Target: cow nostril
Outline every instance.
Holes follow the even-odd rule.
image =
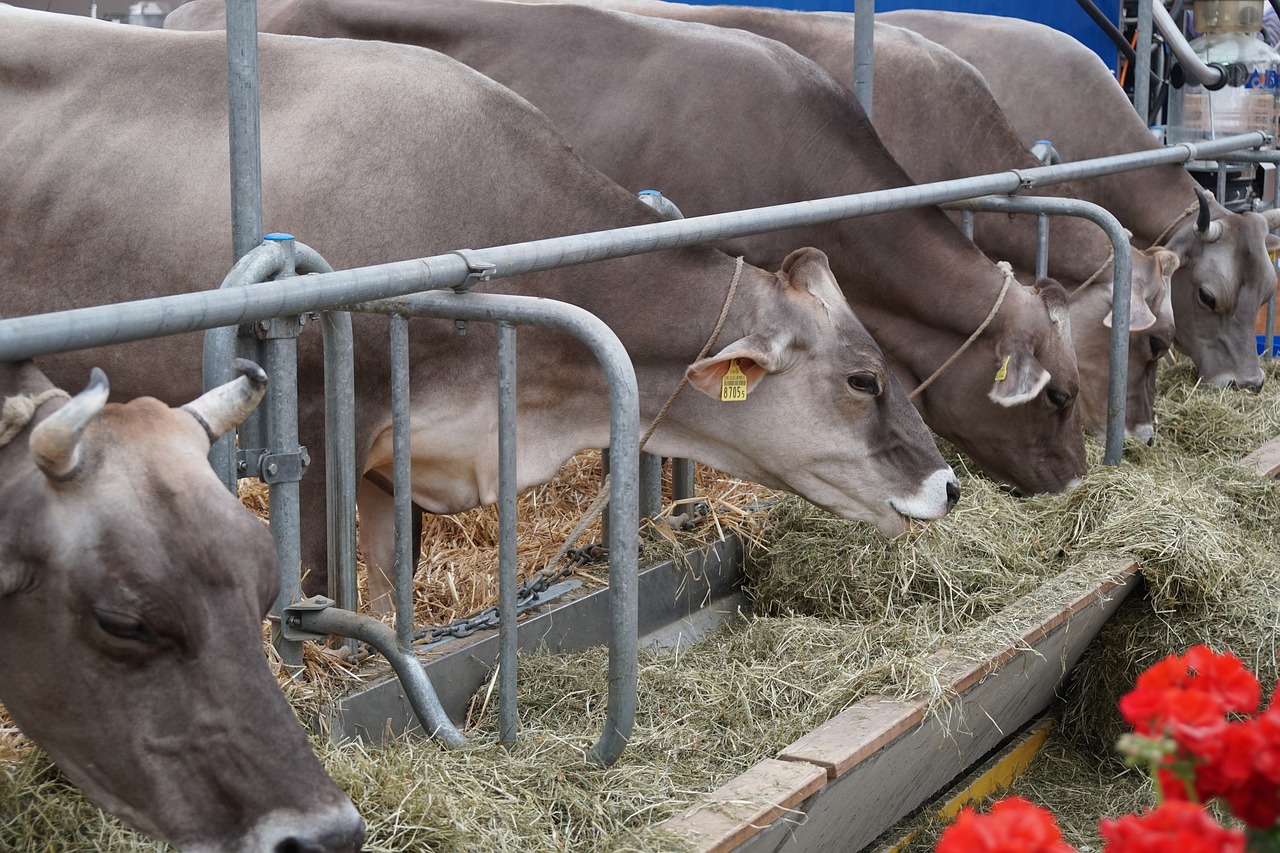
[[[946,489],[947,503],[949,508],[954,507],[958,502],[960,498],[960,487],[957,481],[951,481],[946,484]]]

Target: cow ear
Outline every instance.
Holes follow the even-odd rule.
[[[759,336],[752,335],[729,345],[716,355],[699,360],[686,369],[686,376],[693,387],[715,400],[733,399],[726,396],[730,387],[742,387],[743,398],[752,391],[766,375],[777,371],[777,358],[771,347],[763,346]],[[726,383],[726,376],[735,369],[745,377],[745,385],[733,375]]]
[[[1130,319],[1129,328],[1130,332],[1142,331],[1154,325],[1157,319],[1143,298],[1141,293],[1135,290],[1131,295],[1130,302]],[[1113,324],[1113,315],[1110,310],[1103,319],[1103,325],[1107,328],[1111,328]]]
[[[1011,407],[1034,400],[1051,378],[1049,373],[1036,359],[1031,349],[1025,342],[1019,341],[1014,344],[1010,352],[1003,355],[995,373],[993,385],[988,397],[994,402],[1005,407]]]
[[[777,274],[779,279],[790,287],[804,290],[822,301],[845,298],[831,270],[828,257],[822,250],[812,247],[805,247],[792,251],[783,261]]]

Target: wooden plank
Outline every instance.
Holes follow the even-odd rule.
[[[1054,724],[1053,718],[1045,717],[1034,723],[1000,750],[999,754],[960,783],[938,808],[933,810],[936,815],[944,819],[953,819],[963,807],[984,799],[999,791],[1009,787],[1015,779],[1023,773],[1047,739]],[[891,844],[879,846],[873,853],[898,853],[914,839],[916,832],[910,832]]]
[[[711,794],[702,801],[667,821],[665,825],[688,839],[698,853],[719,853],[733,849],[757,830],[787,817],[802,802],[821,788],[826,780],[825,769],[809,764],[765,759]]]
[[[940,714],[925,714],[923,704],[876,697],[853,707],[781,751],[778,760],[818,768],[827,776],[827,783],[802,805],[802,816],[791,815],[764,828],[757,824],[738,828],[736,851],[777,851],[860,850],[908,813],[937,794],[1052,702],[1062,681],[1104,623],[1138,583],[1137,565],[1130,562],[1119,565],[1109,579],[1072,601],[1024,633],[1023,639],[978,664],[966,663],[941,652],[934,661],[949,678],[956,696]]]
[[[1258,475],[1268,479],[1276,477],[1280,472],[1280,436],[1265,443],[1242,459],[1242,464],[1255,471]]]

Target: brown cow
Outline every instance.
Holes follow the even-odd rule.
[[[872,121],[891,153],[915,181],[931,182],[1040,166],[1007,122],[981,75],[968,63],[936,43],[899,27],[876,23],[874,45],[876,107]],[[1081,377],[1079,402],[1085,427],[1098,437],[1106,435],[1109,401],[1110,307],[1112,288],[1111,244],[1099,227],[1081,219],[1066,217],[1053,219],[1047,271],[1071,292],[1071,330]],[[675,3],[662,0],[583,0],[584,4],[651,16],[738,28],[780,41],[823,66],[836,79],[853,88],[853,16],[841,13],[799,12],[772,8]],[[1146,442],[1153,440],[1155,380],[1159,362],[1173,341],[1174,323],[1168,280],[1179,265],[1179,256],[1165,249],[1140,250],[1132,249],[1132,290],[1125,434]],[[1024,278],[1031,278],[1036,267],[1035,218],[981,215],[975,217],[974,240],[991,259],[1010,261]],[[1034,194],[1062,198],[1079,197],[1070,183],[1037,188]]]
[[[782,45],[745,33],[613,13],[581,6],[525,6],[511,3],[386,0],[268,0],[259,4],[259,24],[265,31],[403,41],[452,55],[528,98],[548,115],[585,158],[628,189],[661,189],[687,214],[701,214],[910,185],[909,179],[880,142],[855,101],[819,67]],[[967,452],[985,472],[1026,492],[1060,491],[1078,482],[1086,467],[1076,398],[1079,376],[1069,336],[1066,292],[1046,280],[1032,288],[1012,286],[987,330],[915,400],[928,425]],[[980,327],[1000,298],[1004,276],[936,208],[911,210],[726,241],[721,247],[764,265],[778,264],[796,238],[825,249],[841,287],[907,387],[923,384]],[[223,8],[216,0],[197,0],[171,14],[167,26],[198,29],[223,26]]]
[[[349,800],[326,775],[266,665],[261,643],[263,616],[276,597],[279,581],[271,539],[264,526],[223,487],[206,460],[211,440],[233,427],[258,403],[267,378],[255,364],[241,362],[245,375],[176,410],[150,397],[109,405],[105,375],[95,370],[90,386],[69,401],[30,361],[0,364],[0,645],[0,697],[15,721],[96,804],[188,851],[354,851],[363,841],[363,823]]]
[[[676,399],[647,446],[654,453],[693,458],[732,474],[797,493],[841,516],[866,520],[890,535],[949,511],[959,484],[884,358],[834,283],[825,256],[814,248],[785,253],[772,273],[703,246],[490,281],[477,289],[562,299],[587,309],[615,329],[634,362],[644,422],[650,422],[684,376],[693,384]],[[0,11],[0,227],[17,249],[0,252],[10,309],[26,313],[210,287],[223,277],[229,246],[224,36],[158,31],[17,10]],[[582,161],[539,112],[513,93],[445,56],[398,45],[263,36],[261,40],[264,222],[297,235],[339,269],[657,220],[652,210]],[[451,321],[411,322],[413,500],[432,512],[455,512],[495,500],[497,491],[497,389],[493,326],[475,322],[459,337]],[[518,486],[545,483],[574,452],[608,443],[608,397],[602,373],[583,346],[556,332],[529,328],[519,331]],[[390,461],[390,385],[386,319],[356,316],[357,464],[384,474]],[[300,340],[300,431],[313,465],[303,481],[304,567],[312,571],[309,588],[322,590],[325,541],[320,338],[306,333]],[[199,376],[200,339],[185,336],[95,351],[93,357],[113,358],[116,384],[179,394]],[[734,361],[745,374],[747,400],[720,402],[720,382]],[[366,538],[381,526],[377,496],[367,496],[360,513]],[[63,369],[88,357],[73,354],[47,360]],[[699,360],[723,312],[725,319],[710,354]],[[121,357],[142,351],[147,370]]]
[[[1178,254],[1181,263],[1173,278],[1172,299],[1176,322],[1175,348],[1191,356],[1201,376],[1215,385],[1259,389],[1263,381],[1253,328],[1260,307],[1275,294],[1276,274],[1267,252],[1280,249],[1280,239],[1267,232],[1280,226],[1280,211],[1234,213],[1214,201],[1201,219],[1197,215],[1196,182],[1181,164],[1169,164],[1077,182],[1081,196],[1110,210],[1133,234],[1136,245],[1160,244]],[[914,30],[949,48],[973,64],[983,74],[1009,120],[1027,145],[1047,138],[1065,160],[1080,160],[1161,147],[1114,78],[1095,53],[1068,35],[1039,24],[1012,18],[906,10],[884,14],[882,20]]]

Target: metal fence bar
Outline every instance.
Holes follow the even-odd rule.
[[[515,326],[507,321],[498,322],[499,450],[499,653],[498,657],[499,695],[499,741],[506,743],[515,742],[518,732],[517,705],[517,654],[518,650],[517,605],[518,578],[516,553],[517,491],[517,338]]]
[[[1049,221],[1048,215],[1040,211],[1037,215],[1037,240],[1036,251],[1035,274],[1037,278],[1043,278],[1047,276],[1048,272]]]
[[[855,18],[854,41],[854,77],[852,89],[870,121],[873,114],[874,39],[874,26],[857,27],[857,21],[874,22],[875,0],[855,0],[854,5]]]
[[[507,322],[545,326],[572,334],[589,347],[601,364],[610,388],[610,428],[611,464],[608,547],[610,556],[609,596],[612,632],[609,650],[607,715],[601,737],[588,753],[590,762],[604,766],[614,763],[623,750],[634,724],[638,675],[637,598],[638,548],[637,516],[639,401],[634,369],[620,340],[600,319],[578,307],[550,300],[496,294],[431,292],[351,306],[355,310],[470,321]]]
[[[262,219],[259,96],[259,74],[257,40],[257,0],[226,0],[226,15],[228,74],[228,100],[233,262],[249,252],[258,244],[263,231]]]
[[[851,195],[785,204],[486,248],[483,256],[497,267],[492,275],[504,277],[557,267],[886,212],[911,207],[939,204],[992,194],[1013,193],[1026,186],[1064,182],[1162,164],[1212,157],[1269,142],[1268,134],[1253,132],[1213,141],[1180,144],[1156,150]],[[281,281],[225,292],[207,291],[0,320],[0,360],[12,360],[198,330],[285,315],[326,309],[464,283],[472,270],[460,253],[452,253],[310,276],[305,283]]]
[[[408,349],[408,317],[393,313],[390,317],[390,357],[393,445],[394,565],[394,581],[395,631],[399,647],[406,652],[412,649],[414,626],[413,599],[413,578],[416,568],[413,564],[413,526],[410,394],[410,367]]]
[[[991,196],[945,205],[947,208],[1044,215],[1070,215],[1085,218],[1098,224],[1111,240],[1114,257],[1111,340],[1110,344],[1107,430],[1103,464],[1117,466],[1122,458],[1124,436],[1129,344],[1129,323],[1131,295],[1132,255],[1126,232],[1113,215],[1098,205],[1080,200],[1063,198]]]

